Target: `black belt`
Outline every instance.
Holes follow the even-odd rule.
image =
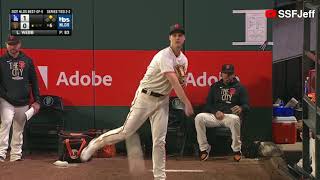
[[[148,89],[142,89],[142,93],[144,93],[148,95],[150,95],[156,97],[160,97],[164,96],[164,95],[151,91],[146,90]]]

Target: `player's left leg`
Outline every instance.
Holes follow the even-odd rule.
[[[165,171],[166,155],[166,151],[165,147],[166,141],[165,142],[167,131],[168,120],[169,106],[169,100],[167,97],[164,99],[160,99],[159,102],[159,107],[150,118],[151,127],[153,143],[153,150],[152,154],[154,179],[157,180],[164,180],[166,177]]]
[[[241,147],[240,130],[241,124],[239,116],[232,114],[225,114],[225,116],[223,120],[222,120],[225,126],[229,128],[230,128],[232,135],[232,143],[231,148],[233,149],[234,155],[234,159],[235,161],[239,161],[241,158]]]
[[[150,96],[143,93],[137,93],[134,99],[131,107],[123,126],[109,131],[92,140],[87,147],[82,150],[80,158],[82,162],[88,161],[95,152],[99,149],[106,145],[114,144],[126,139],[136,132],[136,131],[147,119],[155,110],[157,106],[156,102],[153,101],[155,97]]]
[[[10,161],[16,161],[21,159],[22,153],[23,135],[24,127],[26,120],[25,112],[28,110],[28,106],[22,106],[20,107],[15,107],[15,112],[13,120],[13,127],[11,145],[10,143],[11,148],[10,157]]]

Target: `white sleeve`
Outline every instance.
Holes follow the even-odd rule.
[[[168,58],[164,56],[160,56],[159,59],[160,57],[159,61],[161,74],[165,73],[166,72],[175,72],[173,63],[172,59]]]

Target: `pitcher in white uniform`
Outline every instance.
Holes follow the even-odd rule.
[[[186,84],[185,79],[188,65],[188,61],[185,55],[181,52],[185,39],[185,32],[182,26],[178,24],[176,24],[170,27],[169,39],[170,41],[170,46],[158,52],[153,58],[137,90],[134,98],[132,102],[131,107],[123,126],[105,133],[90,142],[88,146],[81,152],[81,159],[83,162],[88,161],[93,154],[99,149],[106,145],[117,143],[133,135],[144,122],[149,118],[151,124],[151,128],[153,143],[153,150],[152,154],[154,179],[160,180],[166,179],[165,168],[165,142],[167,130],[169,107],[169,96],[172,89],[174,89],[177,95],[185,105],[185,113],[188,117],[193,114],[193,108],[182,87]]]

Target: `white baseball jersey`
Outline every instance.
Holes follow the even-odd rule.
[[[165,76],[164,73],[167,72],[176,72],[178,79],[184,79],[187,71],[188,63],[188,61],[185,55],[181,52],[179,56],[177,58],[174,53],[170,47],[168,47],[158,52],[153,58],[143,78],[140,83],[140,88],[142,89],[144,88],[160,94],[167,95],[171,92],[172,88],[171,84]],[[179,76],[183,76],[184,77],[179,77]],[[179,82],[182,83],[184,82]]]

